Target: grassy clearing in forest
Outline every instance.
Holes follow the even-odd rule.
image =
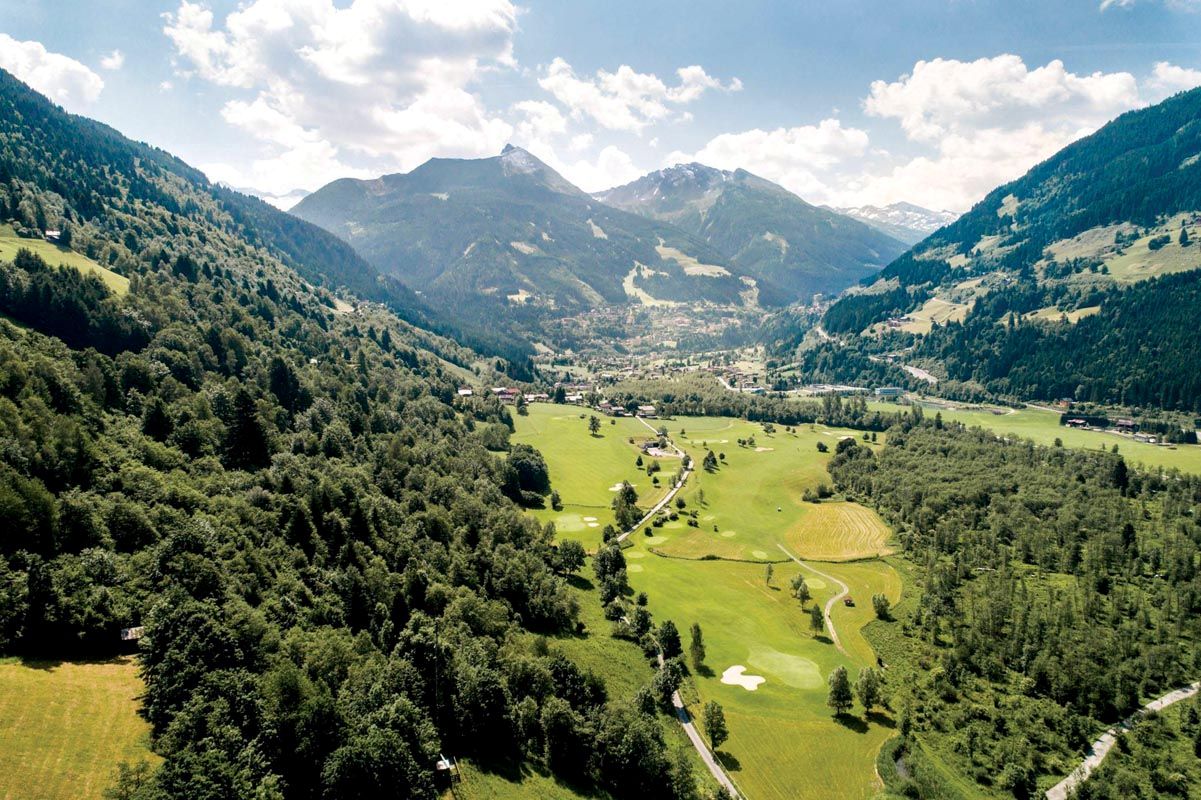
[[[149,725],[137,714],[143,686],[132,658],[100,662],[59,662],[0,659],[0,800],[57,800],[99,798],[113,780],[119,762],[159,761],[149,749]]]
[[[128,278],[107,269],[86,256],[70,249],[41,239],[27,239],[18,237],[10,226],[0,224],[0,261],[11,261],[20,249],[27,249],[39,256],[51,266],[64,266],[74,268],[85,274],[96,274],[114,294],[122,295],[128,292],[130,282]]]

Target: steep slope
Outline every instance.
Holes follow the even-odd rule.
[[[912,344],[907,356],[945,379],[946,391],[1048,399],[1054,397],[1201,410],[1189,354],[1201,351],[1201,328],[1193,296],[1201,277],[1201,251],[1195,243],[1201,232],[1201,90],[1192,90],[1152,107],[1124,114],[1094,134],[1071,145],[1015,181],[993,191],[970,211],[892,263],[862,290],[840,300],[824,315],[824,328],[833,334],[890,333],[878,342],[881,352]],[[806,356],[810,362],[831,363],[820,352]],[[841,359],[844,369],[854,369],[855,359]]]
[[[883,206],[865,206],[845,208],[832,208],[837,212],[861,221],[908,245],[915,245],[930,234],[955,220],[958,216],[948,211],[933,211],[907,202],[898,202]]]
[[[459,398],[455,387],[476,374],[473,354],[370,303],[343,313],[267,244],[308,225],[251,205],[267,227],[229,211],[236,203],[175,159],[61,110],[0,72],[0,225],[51,254],[45,230],[62,230],[59,250],[94,268],[86,274],[19,249],[0,263],[0,657],[101,660],[136,651],[145,690],[136,698],[153,730],[156,766],[121,770],[114,796],[144,800],[260,797],[275,800],[337,800],[378,796],[382,784],[399,800],[434,800],[439,753],[524,771],[548,771],[588,796],[695,797],[690,769],[670,761],[660,722],[563,655],[553,640],[570,637],[574,653],[588,641],[578,620],[579,599],[598,600],[564,580],[584,562],[554,548],[548,533],[512,501],[539,502],[550,490],[543,459],[529,446],[509,449],[509,412],[490,396]],[[520,721],[548,719],[569,757],[542,758],[542,732]],[[617,774],[593,768],[631,752],[652,754]],[[294,258],[319,271],[324,264],[301,240]],[[95,275],[127,278],[118,294]],[[145,633],[138,642],[123,641],[122,629]],[[476,381],[498,380],[482,364]],[[553,646],[534,647],[534,633]]]
[[[370,181],[343,179],[325,186],[292,208],[292,213],[342,237],[378,269],[431,296],[452,297],[480,308],[518,305],[561,310],[627,302],[638,289],[664,300],[698,300],[739,305],[751,285],[727,268],[717,251],[673,227],[605,206],[583,193],[528,152],[508,145],[500,156],[482,159],[433,159],[409,173],[389,175]]]
[[[604,203],[651,218],[666,221],[688,231],[727,256],[732,266],[781,289],[789,302],[807,301],[816,293],[834,294],[877,270],[906,249],[904,243],[849,217],[811,205],[783,188],[743,170],[724,171],[693,163],[657,171],[625,185],[595,195]]]

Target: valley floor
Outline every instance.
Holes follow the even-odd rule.
[[[824,442],[831,453],[840,437],[859,435],[818,425],[767,434],[760,425],[723,418],[677,418],[664,422],[674,443],[688,450],[698,467],[679,496],[685,503],[679,520],[633,533],[625,550],[631,587],[646,592],[656,621],[673,620],[685,638],[692,623],[701,624],[708,659],[682,693],[694,719],[708,700],[723,705],[731,736],[717,755],[741,791],[754,800],[778,798],[871,798],[881,787],[875,772],[875,756],[896,725],[892,712],[859,713],[836,722],[826,704],[828,674],[845,665],[853,678],[863,667],[876,665],[876,657],[860,630],[874,618],[869,598],[878,592],[899,601],[903,586],[897,572],[878,557],[889,552],[889,531],[872,511],[847,501],[802,502],[802,492],[829,481],[817,442]],[[566,505],[564,512],[536,511],[537,517],[555,519],[561,535],[580,539],[590,551],[600,544],[600,531],[585,526],[572,529],[570,514],[607,521],[611,486],[625,478],[638,485],[641,507],[651,506],[657,493],[642,495],[647,479],[634,465],[638,451],[627,442],[634,419],[603,426],[600,439],[590,438],[577,410],[553,405],[531,405],[529,416],[518,417],[516,439],[541,450]],[[831,618],[847,654],[841,653],[825,633],[812,633],[808,615],[789,590],[793,576],[804,575],[816,604],[823,605],[842,590],[786,557],[781,545],[848,586],[855,605],[833,604]],[[709,448],[724,458],[712,473],[698,468]],[[695,528],[685,523],[687,512],[697,511]]]

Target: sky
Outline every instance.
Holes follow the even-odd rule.
[[[810,202],[843,207],[904,201],[935,209],[963,212],[990,191],[1120,114],[1201,84],[1201,0],[737,0],[255,0],[0,0],[0,65],[65,107],[176,154],[217,180],[265,196],[282,207],[340,177],[365,178],[413,169],[431,157],[492,157],[509,142],[526,148],[588,192],[606,189],[675,163],[694,161],[725,169],[743,168],[781,184]]]

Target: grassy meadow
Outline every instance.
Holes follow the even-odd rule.
[[[893,718],[885,712],[864,720],[860,707],[844,722],[835,721],[826,703],[828,675],[839,666],[847,666],[853,680],[863,666],[874,665],[877,658],[859,630],[873,618],[870,595],[882,592],[897,602],[903,589],[897,572],[874,556],[887,549],[888,531],[872,512],[847,502],[803,503],[802,492],[830,480],[816,442],[824,441],[832,452],[839,438],[853,433],[813,425],[767,435],[760,425],[724,418],[678,418],[665,422],[673,439],[701,463],[707,448],[726,456],[717,472],[696,471],[682,494],[686,511],[697,510],[699,527],[689,527],[682,519],[635,533],[625,554],[632,588],[647,593],[656,622],[672,619],[687,642],[690,625],[701,624],[707,650],[705,669],[696,673],[684,696],[695,718],[706,701],[717,700],[725,710],[731,736],[719,754],[735,782],[753,800],[793,798],[870,798],[880,789],[873,765],[879,748],[893,733]],[[587,434],[584,421],[561,407],[534,406],[529,417],[518,418],[516,439],[537,446],[551,466],[552,481],[567,503],[577,496],[578,477],[569,472],[573,465],[584,462],[590,498],[606,491],[618,469],[633,465],[628,452],[605,467],[579,453]],[[813,562],[817,569],[848,584],[858,604],[850,608],[838,603],[831,616],[849,656],[841,654],[825,635],[813,635],[808,615],[788,590],[792,576],[804,572],[815,602],[823,604],[840,589],[787,559],[781,544],[800,557],[854,563]],[[765,680],[753,691],[721,679],[734,666]],[[574,658],[619,664],[621,659],[601,652],[594,642],[590,652],[567,650]],[[546,423],[557,411],[569,413],[565,436],[555,435],[558,426]],[[755,446],[738,446],[738,440],[754,436]],[[767,562],[773,562],[771,584],[766,581]]]
[[[1039,444],[1052,445],[1058,437],[1066,447],[1081,449],[1109,449],[1116,445],[1128,461],[1146,468],[1176,468],[1192,474],[1201,473],[1201,445],[1160,446],[1135,441],[1131,437],[1097,431],[1079,430],[1059,425],[1059,412],[1028,407],[1018,410],[984,407],[959,407],[950,402],[949,407],[926,405],[927,416],[939,411],[945,420],[962,422],[970,426],[979,426],[1003,435],[1010,435],[1030,439]],[[905,408],[892,403],[872,402],[869,407],[894,412]]]
[[[112,781],[119,762],[158,761],[149,750],[149,726],[136,712],[143,687],[133,659],[98,662],[24,662],[16,659],[0,659],[0,800],[78,800],[101,797]]]
[[[0,225],[0,261],[11,261],[20,249],[27,249],[39,256],[51,266],[65,266],[74,268],[86,274],[91,273],[99,277],[112,292],[119,295],[128,293],[129,279],[105,268],[86,256],[70,249],[41,239],[27,239],[18,237],[9,225]]]

